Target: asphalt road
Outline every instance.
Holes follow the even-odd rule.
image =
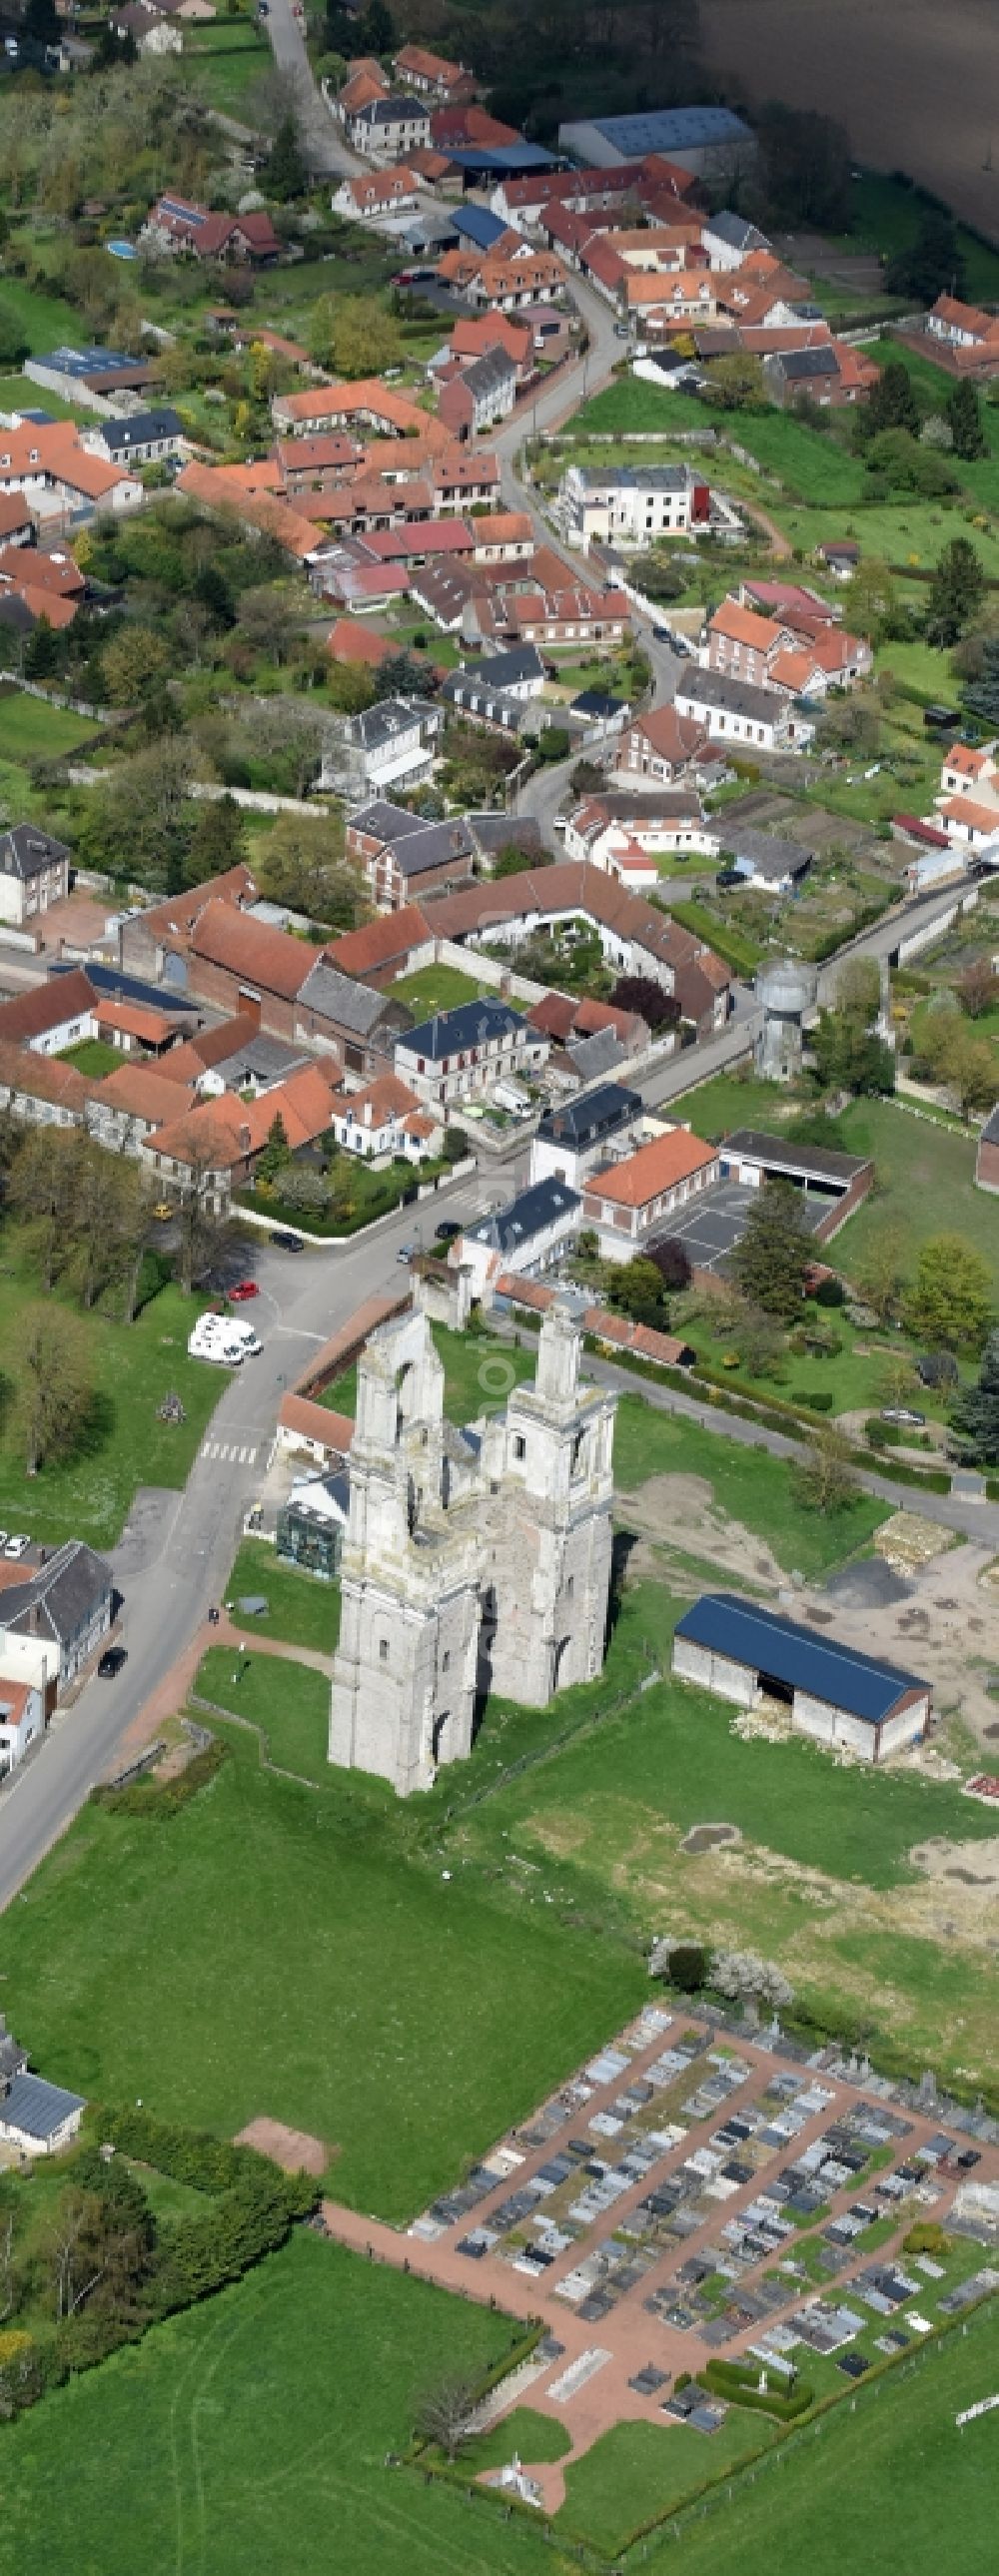
[[[310,1356],[371,1294],[403,1284],[397,1256],[402,1242],[429,1241],[441,1215],[472,1218],[487,1198],[513,1196],[518,1177],[506,1166],[501,1175],[469,1175],[417,1209],[406,1208],[365,1239],[342,1251],[278,1253],[265,1246],[247,1258],[262,1291],[252,1310],[264,1347],[226,1385],[184,1490],[142,1493],[111,1560],[124,1598],[121,1634],[129,1660],[116,1680],[91,1679],[73,1706],[59,1714],[40,1749],[0,1792],[0,1908],[7,1905],[98,1780],[108,1772],[128,1728],[163,1682],[226,1585],[247,1508],[257,1494],[283,1394],[302,1372]]]
[[[303,36],[287,0],[268,0],[268,14],[265,24],[276,69],[286,77],[293,89],[301,146],[313,173],[339,178],[353,176],[365,165],[348,149],[314,79]]]

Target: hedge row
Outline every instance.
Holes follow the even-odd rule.
[[[201,2133],[186,2132],[135,2110],[99,2114],[102,2136],[130,2155],[206,2193],[205,2207],[157,2224],[149,2271],[137,2284],[127,2314],[92,2305],[47,2331],[23,2337],[16,2352],[0,2355],[0,2412],[8,2417],[21,2413],[71,2376],[96,2366],[123,2345],[138,2343],[152,2325],[231,2284],[285,2241],[293,2225],[311,2212],[317,2197],[315,2182],[303,2174],[287,2175],[262,2155]]]
[[[754,2378],[743,2375],[737,2365],[712,2358],[698,2375],[699,2386],[739,2407],[766,2414],[782,2424],[790,2424],[809,2411],[814,2403],[814,2390],[807,2384],[785,2394],[773,2389],[761,2391]]]
[[[150,1817],[162,1821],[168,1821],[204,1788],[229,1756],[230,1748],[214,1737],[211,1743],[193,1756],[182,1771],[168,1780],[158,1781],[149,1777],[137,1779],[119,1787],[101,1783],[91,1791],[91,1801],[115,1815]]]

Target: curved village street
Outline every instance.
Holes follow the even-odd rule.
[[[331,1336],[367,1295],[398,1285],[398,1248],[420,1230],[405,1208],[350,1246],[295,1259],[265,1247],[255,1256],[263,1352],[226,1386],[183,1491],[141,1492],[111,1561],[125,1600],[121,1632],[129,1660],[114,1682],[92,1678],[73,1705],[58,1715],[40,1748],[0,1791],[0,1910],[10,1904],[52,1842],[67,1828],[95,1783],[112,1769],[145,1714],[151,1729],[187,1684],[187,1663],[210,1605],[222,1596],[248,1507],[254,1498],[269,1454],[283,1393],[303,1373],[311,1351]],[[587,355],[566,370],[496,436],[506,505],[528,512],[540,537],[577,572],[580,560],[561,544],[518,470],[525,438],[556,427],[607,379],[622,354],[611,307],[574,276],[573,293],[590,335]],[[336,177],[356,168],[312,74],[301,31],[287,0],[270,0],[266,25],[276,67],[291,83],[315,169]],[[797,1444],[671,1390],[651,1385],[642,1389],[648,1403],[701,1423],[710,1433],[790,1458]],[[727,1029],[698,1050],[696,1077],[705,1079],[749,1053],[759,1018],[753,996],[737,991],[735,1016]],[[927,1495],[919,1508],[931,1519],[988,1545],[999,1545],[999,1508]],[[548,842],[572,764],[566,762],[527,781],[518,809],[535,816]],[[672,699],[680,663],[639,612],[635,622],[653,669],[653,702]],[[648,1106],[662,1106],[688,1089],[695,1070],[686,1051],[638,1083]],[[497,1180],[488,1169],[446,1190],[447,1213],[473,1218]],[[898,912],[854,944],[855,951],[879,955],[898,938]],[[594,1379],[634,1393],[636,1378],[608,1364],[587,1363]],[[909,1497],[881,1476],[864,1475],[866,1489],[901,1509]],[[502,1189],[509,1196],[527,1172],[506,1164]]]

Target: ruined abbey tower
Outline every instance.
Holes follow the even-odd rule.
[[[341,1568],[342,1622],[333,1678],[329,1760],[378,1773],[404,1795],[432,1784],[438,1765],[468,1756],[478,1707],[490,1691],[530,1706],[544,1706],[559,1688],[594,1677],[602,1668],[611,1568],[614,1396],[579,1384],[580,1330],[557,1304],[542,1321],[535,1383],[513,1389],[503,1413],[460,1432],[443,1419],[443,1372],[424,1312],[409,1314],[372,1334],[359,1364],[357,1418],[350,1460],[350,1517]]]

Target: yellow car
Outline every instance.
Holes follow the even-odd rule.
[[[153,1214],[155,1221],[166,1222],[172,1218],[175,1212],[171,1204],[166,1202],[161,1202],[154,1205]]]

